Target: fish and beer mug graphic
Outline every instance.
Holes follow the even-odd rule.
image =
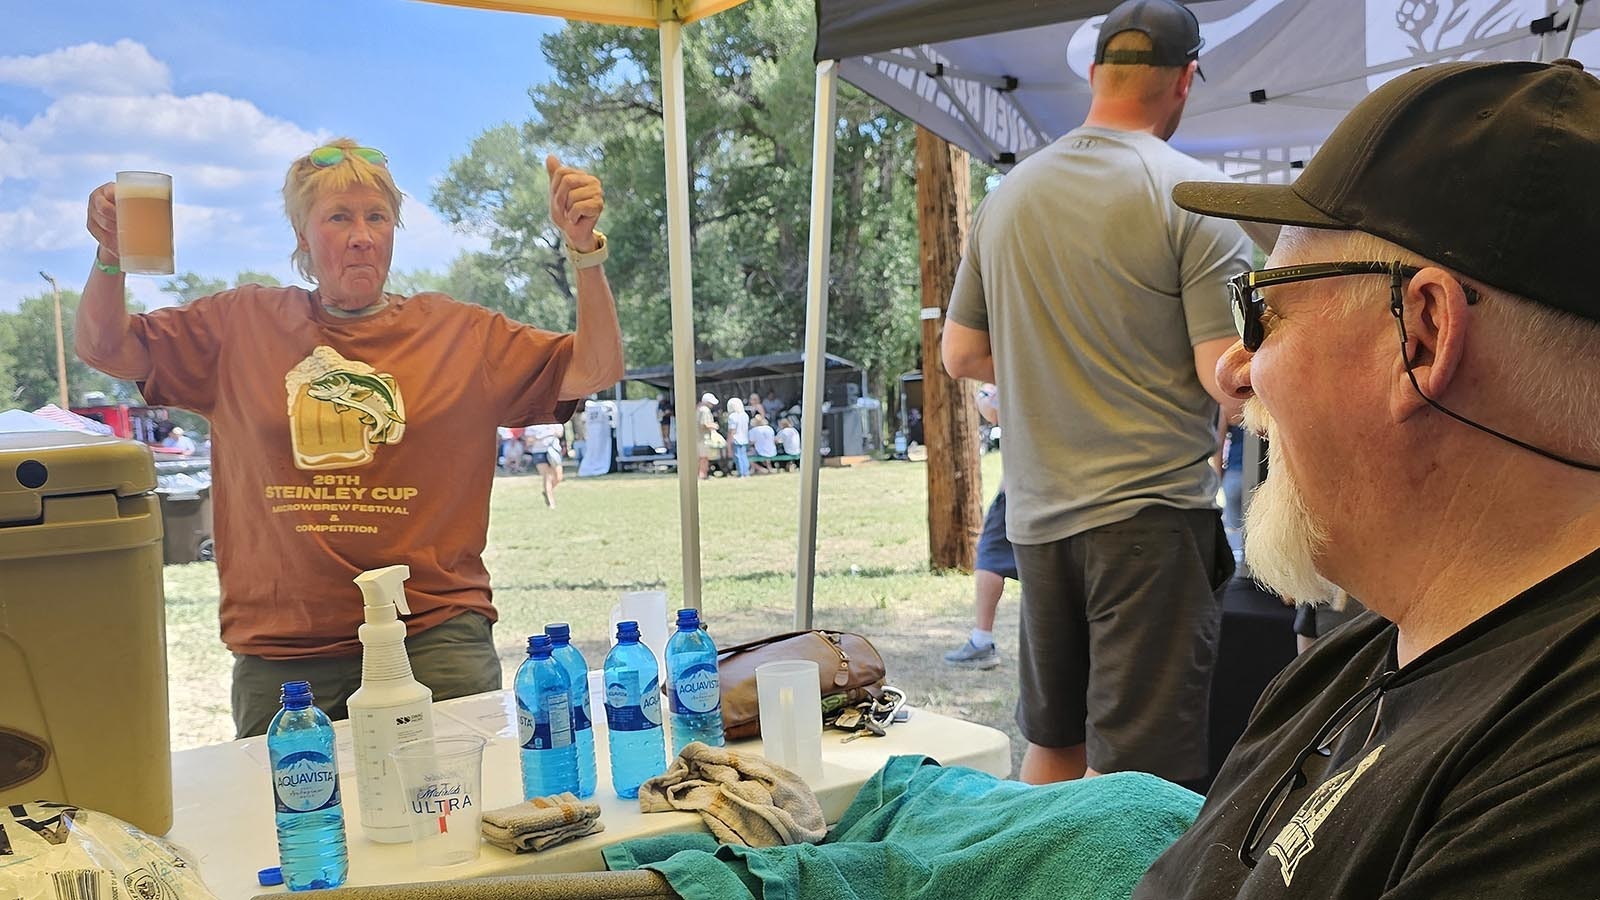
[[[285,375],[293,459],[297,468],[312,471],[358,467],[373,461],[378,446],[399,444],[405,429],[405,403],[398,384],[390,374],[377,372],[368,364],[346,359],[328,345],[319,346]]]

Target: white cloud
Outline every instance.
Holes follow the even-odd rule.
[[[49,251],[87,245],[89,236],[85,228],[86,201],[39,200],[15,210],[0,210],[0,253]]]
[[[164,93],[170,89],[171,73],[166,65],[152,57],[144,46],[129,39],[123,39],[111,46],[95,43],[87,43],[35,56],[0,57],[0,83],[36,88],[52,98],[75,94],[130,95]]]
[[[402,216],[404,227],[396,239],[396,250],[392,268],[396,270],[411,271],[421,269],[444,271],[459,253],[470,251],[479,252],[488,249],[487,239],[477,235],[459,233],[431,209],[408,194],[403,205]]]

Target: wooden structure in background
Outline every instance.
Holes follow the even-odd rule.
[[[922,297],[923,424],[926,439],[930,560],[931,568],[972,570],[983,517],[978,445],[979,419],[970,383],[949,377],[939,356],[945,313],[966,239],[970,214],[970,179],[968,154],[918,125],[916,167]]]

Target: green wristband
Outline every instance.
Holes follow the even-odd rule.
[[[97,253],[94,258],[93,264],[96,269],[108,275],[114,276],[124,274],[119,266],[114,264],[106,264],[101,261]]]

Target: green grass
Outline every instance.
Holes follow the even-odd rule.
[[[874,462],[820,473],[815,624],[867,635],[885,656],[890,682],[908,691],[913,704],[1003,729],[1017,739],[1011,715],[1015,697],[1016,588],[1010,587],[995,630],[1006,664],[987,672],[953,670],[942,664],[942,653],[960,644],[971,626],[972,579],[965,574],[929,572],[925,464]],[[500,477],[495,482],[486,562],[491,573],[500,621],[495,632],[507,683],[523,657],[526,637],[552,621],[571,621],[576,642],[593,667],[603,659],[609,610],[624,590],[665,588],[671,605],[682,600],[677,478],[671,475],[626,475],[567,480],[558,489],[556,509],[545,507],[536,476]],[[722,647],[793,628],[799,475],[791,472],[740,480],[719,478],[700,484],[703,609],[709,631]],[[231,658],[216,637],[218,588],[210,563],[166,568],[169,658],[174,747],[188,747],[232,738],[227,699]],[[1000,457],[992,453],[983,460],[985,502],[999,486]]]

